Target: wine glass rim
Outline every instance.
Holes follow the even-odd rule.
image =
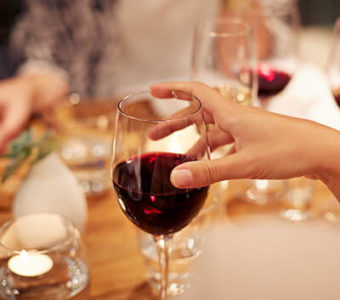
[[[207,19],[201,22],[197,25],[197,29],[200,30],[204,29],[206,25],[221,24],[228,24],[241,26],[240,27],[239,31],[234,29],[227,32],[219,32],[213,29],[209,30],[211,29],[206,30],[207,34],[212,37],[217,37],[232,38],[249,34],[250,30],[250,28],[249,24],[245,22],[240,18],[224,18],[220,17],[222,18]]]
[[[160,99],[162,101],[161,99],[151,95],[150,91],[145,90],[137,93],[130,94],[122,98],[118,103],[118,111],[124,116],[133,120],[151,123],[158,123],[170,121],[175,120],[179,120],[184,119],[190,116],[192,116],[199,112],[202,108],[202,104],[198,97],[194,95],[190,94],[187,94],[193,99],[191,100],[185,99],[181,99],[176,97],[176,93],[177,92],[173,91],[174,98],[167,98],[170,99],[174,99],[193,102],[197,103],[197,107],[192,110],[194,111],[189,112],[183,116],[169,118],[159,119],[153,118],[155,119],[150,119],[134,116],[126,112],[122,107],[123,104],[127,101],[133,97],[145,94],[149,94],[151,96],[156,99]]]

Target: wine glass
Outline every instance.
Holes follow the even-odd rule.
[[[227,101],[233,101],[242,105],[247,105],[256,104],[257,100],[257,80],[255,55],[252,31],[248,24],[243,21],[239,18],[216,18],[214,19],[206,20],[198,24],[195,30],[193,47],[191,65],[191,72],[190,76],[191,80],[201,81],[216,89]],[[218,158],[228,153],[232,145],[224,145],[216,149],[212,154],[212,158]],[[225,181],[220,183],[220,187],[221,191],[226,191],[229,182]]]
[[[257,88],[254,70],[255,65],[251,31],[248,25],[240,20],[235,18],[219,18],[211,20],[207,20],[199,24],[195,30],[190,76],[191,80],[201,81],[216,89],[227,100],[234,101],[243,105],[250,105],[256,96]]]
[[[334,26],[332,43],[331,50],[328,63],[328,76],[331,90],[335,100],[338,106],[340,107],[340,16],[336,21]]]
[[[329,86],[335,101],[340,109],[340,52],[339,54],[340,46],[340,17],[338,17],[335,22],[333,30],[332,42],[329,55],[326,69],[328,80]],[[321,206],[321,213],[326,220],[332,222],[338,222],[340,219],[340,211],[338,206],[338,202],[334,195],[331,195],[324,200]]]
[[[168,244],[173,235],[190,223],[193,218],[197,215],[204,203],[208,193],[208,187],[204,187],[192,189],[177,189],[170,183],[170,174],[173,168],[185,162],[208,159],[209,155],[205,125],[200,101],[195,97],[183,97],[191,100],[178,99],[174,92],[172,98],[159,100],[147,92],[142,92],[124,98],[119,102],[116,123],[113,146],[112,175],[113,186],[116,193],[119,205],[128,219],[145,232],[152,234],[157,246],[159,261],[161,283],[159,289],[162,300],[167,297],[168,287],[169,251]]]
[[[270,109],[270,102],[287,87],[297,68],[298,62],[298,44],[299,16],[297,7],[294,1],[280,3],[276,2],[271,2],[264,5],[238,11],[236,15],[249,24],[253,30],[257,64],[256,69],[258,84],[258,100],[257,104],[264,109]],[[264,179],[251,181],[250,186],[246,193],[249,200],[257,204],[264,205],[277,200],[282,197],[287,186],[287,182],[280,180],[269,180]]]
[[[216,18],[203,21],[196,26],[194,36],[191,65],[190,80],[201,81],[214,88],[224,97],[226,101],[233,101],[242,105],[250,105],[256,99],[257,87],[256,75],[254,71],[255,67],[254,53],[251,30],[248,25],[239,19],[233,18]],[[212,157],[217,158],[222,156],[229,152],[233,145],[223,145],[213,151]],[[228,185],[226,181],[220,183],[221,190],[226,190]],[[209,124],[210,129],[211,127],[217,126]]]
[[[258,91],[259,103],[263,108],[267,108],[270,100],[283,91],[291,80],[297,68],[298,62],[298,48],[299,16],[298,9],[294,1],[280,3],[272,2],[265,5],[254,7],[250,10],[243,10],[238,12],[239,17],[249,24],[253,30],[256,53],[257,66],[256,70],[258,79]]]

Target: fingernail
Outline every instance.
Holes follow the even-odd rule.
[[[192,185],[193,183],[193,176],[191,171],[187,169],[180,169],[182,170],[177,170],[173,171],[171,176],[172,181],[176,187],[187,187]]]

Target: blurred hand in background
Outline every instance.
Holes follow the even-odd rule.
[[[68,84],[58,77],[51,74],[45,74],[38,74],[23,76],[18,76],[7,79],[0,82],[0,149],[4,148],[8,141],[20,133],[20,132],[25,126],[33,113],[42,113],[51,109],[59,102],[63,99],[68,92]]]

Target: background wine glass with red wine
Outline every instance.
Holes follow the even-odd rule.
[[[340,16],[336,21],[334,26],[332,42],[331,50],[330,52],[328,64],[328,76],[331,90],[335,100],[338,106],[340,107]]]
[[[279,93],[285,88],[291,79],[291,75],[283,71],[274,68],[269,65],[265,64],[261,64],[258,68],[257,72],[258,80],[258,96],[262,101]]]
[[[253,32],[257,65],[256,69],[258,90],[257,91],[258,100],[256,103],[261,107],[265,109],[269,108],[270,101],[284,90],[291,80],[296,70],[298,62],[298,35],[300,23],[298,9],[294,1],[283,2],[272,1],[262,5],[257,2],[251,7],[237,11],[237,15],[251,26]],[[285,182],[277,180],[276,181],[268,180],[252,180],[247,191],[247,196],[250,201],[260,205],[264,205],[280,199],[284,190]]]
[[[253,30],[255,44],[257,63],[258,91],[258,96],[260,101],[260,105],[266,108],[269,100],[283,91],[289,83],[294,74],[297,67],[298,35],[300,23],[298,9],[294,1],[284,2],[280,3],[273,1],[265,5],[255,6],[248,10],[245,10],[240,13],[243,19],[249,23]]]
[[[209,159],[209,153],[206,135],[206,126],[203,119],[202,108],[198,99],[194,97],[190,100],[186,100],[174,98],[161,100],[154,97],[147,91],[124,98],[119,103],[113,146],[112,177],[113,185],[120,207],[129,220],[141,229],[153,235],[158,249],[160,269],[160,285],[159,290],[161,299],[165,299],[168,293],[169,255],[168,243],[172,236],[190,223],[203,206],[208,193],[208,187],[204,187],[192,189],[179,189],[174,187],[170,181],[170,175],[173,168],[185,162]]]

